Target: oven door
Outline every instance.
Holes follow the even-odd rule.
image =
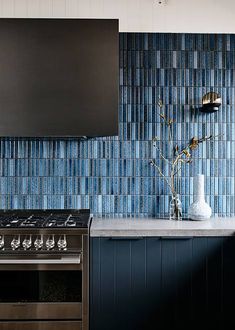
[[[68,255],[54,254],[50,255],[41,253],[36,255],[8,255],[0,258],[0,320],[68,320],[78,320],[82,318],[82,258],[81,254]],[[6,323],[6,329],[11,325]]]

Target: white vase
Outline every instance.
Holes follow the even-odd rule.
[[[208,220],[211,216],[212,212],[211,207],[207,204],[205,200],[204,187],[204,175],[197,175],[194,179],[194,184],[195,188],[194,193],[194,203],[190,205],[188,213],[188,217],[192,220]]]

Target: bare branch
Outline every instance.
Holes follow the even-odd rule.
[[[175,187],[175,176],[179,173],[182,168],[183,164],[188,164],[192,162],[192,156],[191,152],[199,147],[199,144],[209,140],[214,139],[222,135],[214,135],[216,136],[211,135],[200,138],[193,137],[187,145],[182,149],[180,151],[177,143],[174,147],[173,144],[173,137],[172,126],[174,122],[173,119],[169,118],[162,112],[163,104],[161,100],[159,99],[157,104],[160,108],[160,112],[156,112],[166,125],[169,131],[168,132],[169,141],[172,148],[172,152],[171,159],[167,159],[168,157],[164,155],[162,149],[158,146],[159,138],[155,137],[153,140],[155,147],[159,153],[161,159],[167,163],[169,167],[169,181],[164,174],[160,166],[153,160],[150,161],[150,164],[156,168],[160,175],[165,181],[170,189],[172,194],[176,194]]]
[[[171,186],[168,180],[162,172],[160,168],[156,163],[156,161],[155,163],[153,159],[152,161],[151,159],[150,164],[155,167],[158,171],[161,177],[163,177],[163,178],[171,190]]]
[[[160,158],[167,162],[168,164],[169,162],[168,158],[167,160],[166,158],[163,154],[162,150],[157,146],[157,144],[154,145],[154,146],[158,151],[160,155]]]

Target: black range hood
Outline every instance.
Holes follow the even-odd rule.
[[[0,137],[72,137],[118,135],[118,90],[119,62],[118,58],[119,50],[118,20],[106,19],[10,19],[0,18]]]

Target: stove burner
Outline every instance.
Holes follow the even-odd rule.
[[[45,221],[48,217],[49,216],[35,215],[37,214],[33,215],[32,215],[28,217],[28,218],[21,222],[19,226],[22,227],[42,227]]]
[[[21,223],[27,219],[27,216],[21,216],[13,215],[15,214],[5,216],[1,214],[0,217],[1,228],[2,227],[18,227]]]
[[[47,227],[66,227],[66,224],[70,216],[70,214],[52,214],[49,218],[45,225]]]
[[[73,216],[73,214],[69,219],[67,223],[67,226],[70,227],[77,227],[75,226],[81,227],[85,227],[85,223],[83,222],[81,217],[77,216]]]
[[[26,211],[25,214],[21,211],[17,212],[18,211],[11,211],[4,213],[0,213],[0,227],[10,228],[14,228],[18,227],[23,228],[44,228],[42,227],[59,228],[71,227],[80,228],[88,228],[88,223],[90,216],[90,211],[86,209],[85,210],[73,211],[67,211],[69,212],[57,210],[53,211],[50,210],[46,211],[42,211],[37,214],[32,211]]]

